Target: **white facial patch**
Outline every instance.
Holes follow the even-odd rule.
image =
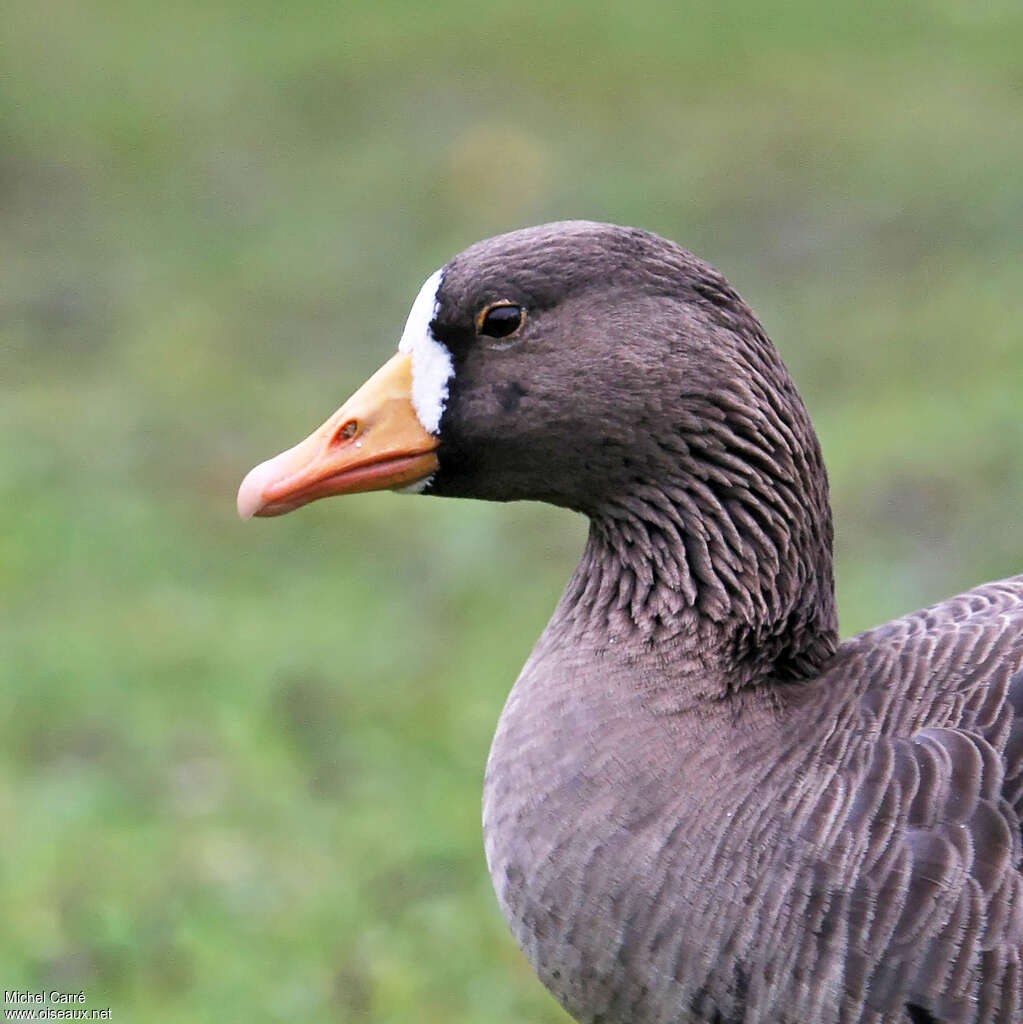
[[[448,394],[448,383],[454,372],[451,354],[434,336],[429,326],[437,314],[438,304],[437,294],[443,278],[443,269],[437,271],[426,280],[412,305],[398,348],[400,352],[411,354],[412,364],[412,405],[421,424],[429,433],[437,434]]]

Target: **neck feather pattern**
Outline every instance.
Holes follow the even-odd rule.
[[[770,398],[779,393],[767,388],[758,403],[750,403],[748,394],[687,395],[686,415],[669,437],[650,438],[658,451],[653,473],[636,473],[618,493],[590,512],[591,530],[582,560],[566,594],[564,609],[574,618],[603,623],[609,633],[638,635],[651,648],[668,643],[705,663],[715,691],[730,691],[765,682],[795,680],[816,674],[838,646],[831,557],[832,531],[827,482],[817,440],[801,402],[789,383],[782,412]]]

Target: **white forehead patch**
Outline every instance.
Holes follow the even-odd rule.
[[[438,308],[437,294],[443,279],[443,269],[439,269],[426,280],[412,305],[399,345],[399,351],[412,355],[412,404],[417,416],[426,431],[437,434],[448,394],[448,383],[454,371],[450,352],[434,336],[430,328]]]

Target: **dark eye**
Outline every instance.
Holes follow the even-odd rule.
[[[499,339],[506,338],[518,331],[525,319],[524,311],[520,306],[506,302],[492,304],[484,309],[478,319],[478,329],[480,334]]]

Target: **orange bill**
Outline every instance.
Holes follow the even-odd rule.
[[[403,488],[423,480],[436,471],[438,439],[422,427],[411,402],[412,373],[411,358],[407,353],[398,353],[379,369],[340,409],[303,442],[252,469],[242,482],[236,503],[241,517],[282,515],[319,498],[374,490]]]

